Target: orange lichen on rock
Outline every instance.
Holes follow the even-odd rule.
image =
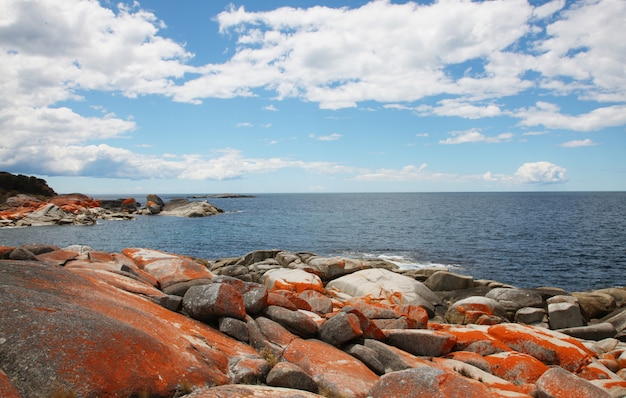
[[[434,323],[429,323],[429,328],[435,330],[442,330],[457,336],[457,341],[454,350],[475,352],[482,355],[487,355],[499,352],[512,351],[509,346],[487,333],[486,327],[462,327],[458,326]]]
[[[506,380],[518,385],[526,383],[535,383],[548,368],[545,364],[534,357],[527,354],[516,352],[503,352],[486,356],[483,358],[491,365],[491,373]]]
[[[362,398],[366,397],[370,389],[379,377],[360,361],[331,345],[318,340],[309,340],[297,339],[290,343],[283,353],[283,359],[297,365],[313,378],[320,388],[325,390],[334,396]]]
[[[0,368],[0,397],[5,398],[22,398],[22,396],[12,383],[6,374]]]
[[[515,350],[521,352],[531,355],[544,363],[548,365],[556,364],[571,372],[577,372],[584,366],[590,362],[593,355],[579,340],[558,332],[527,325],[515,324],[502,324],[493,326],[488,329],[488,333]]]

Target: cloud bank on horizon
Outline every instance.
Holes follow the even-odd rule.
[[[621,38],[626,17],[625,0],[480,1],[452,0],[406,2],[372,1],[350,6],[328,6],[321,2],[269,8],[268,4],[191,3],[179,8],[165,1],[112,3],[92,0],[8,0],[0,3],[0,170],[60,178],[69,185],[76,177],[114,180],[111,190],[142,186],[151,190],[169,183],[175,189],[193,192],[195,187],[245,191],[493,190],[556,189],[589,190],[626,190],[626,164],[622,153],[626,146],[626,43]]]

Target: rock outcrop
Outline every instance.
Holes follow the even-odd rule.
[[[561,289],[519,289],[438,270],[430,274],[422,282],[391,264],[355,259],[329,258],[277,250],[252,252],[235,259],[199,260],[145,248],[128,248],[119,253],[100,252],[84,246],[59,247],[42,244],[0,248],[0,397],[245,397],[505,397],[620,397],[626,395],[626,299],[626,289],[615,288],[569,294]],[[561,329],[563,312],[548,307],[559,303],[575,304],[583,325]]]

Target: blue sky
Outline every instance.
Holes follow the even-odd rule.
[[[626,190],[626,43],[623,37],[626,4],[624,0],[538,1],[299,1],[170,1],[4,0],[0,5],[0,170],[44,177],[57,192],[110,193],[142,193],[451,191]]]

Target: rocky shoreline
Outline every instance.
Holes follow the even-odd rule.
[[[93,225],[99,220],[131,220],[137,215],[161,215],[183,217],[204,217],[224,212],[207,201],[195,200],[191,201],[186,198],[174,199],[166,203],[157,195],[153,194],[147,195],[145,206],[141,207],[135,198],[125,198],[114,200],[97,200],[83,194],[69,194],[57,195],[47,198],[39,198],[25,194],[18,194],[8,198],[0,210],[0,227],[17,227],[53,225]]]
[[[382,260],[329,257],[275,250],[256,251],[236,258],[214,260],[198,259],[144,248],[128,248],[119,253],[100,252],[84,246],[58,247],[42,244],[0,248],[0,396],[7,397],[301,397],[625,397],[626,393],[626,288],[614,287],[587,292],[569,292],[557,287],[522,289],[487,280],[478,280],[443,269],[404,270]]]

